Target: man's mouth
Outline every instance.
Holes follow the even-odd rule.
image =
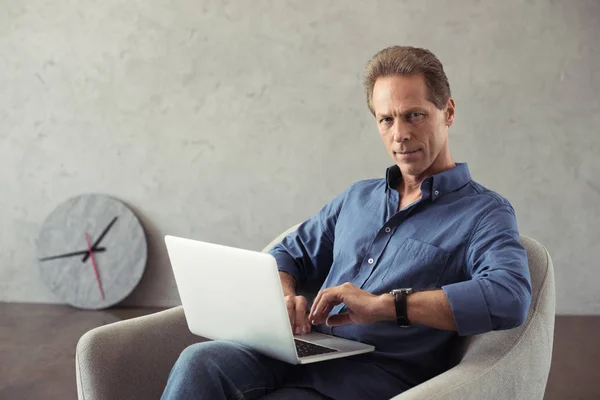
[[[412,154],[417,152],[421,149],[414,149],[416,150],[404,151],[397,152],[395,153],[405,155],[409,154]]]

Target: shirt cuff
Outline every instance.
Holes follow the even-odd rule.
[[[460,336],[472,335],[492,331],[492,325],[489,311],[486,300],[479,282],[474,279],[452,284],[442,287],[448,298],[455,320],[458,332]]]
[[[284,272],[288,273],[293,276],[296,282],[296,286],[300,285],[300,272],[298,267],[292,257],[287,253],[283,252],[270,253],[276,260],[278,270]]]

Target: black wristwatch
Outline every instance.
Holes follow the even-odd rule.
[[[403,288],[401,289],[394,289],[389,293],[395,296],[396,322],[401,327],[407,328],[411,326],[411,324],[408,318],[406,297],[413,292],[413,288]]]

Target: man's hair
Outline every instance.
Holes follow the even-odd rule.
[[[438,109],[444,109],[451,94],[449,83],[442,64],[436,56],[430,51],[426,49],[407,46],[392,46],[382,50],[375,54],[365,67],[364,78],[364,83],[367,99],[367,103],[371,113],[375,114],[372,103],[373,90],[375,83],[378,78],[398,75],[405,76],[423,75],[428,90],[427,99],[433,103]]]

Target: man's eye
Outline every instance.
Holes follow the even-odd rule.
[[[421,120],[424,115],[423,113],[417,112],[412,112],[407,115],[407,119],[412,120]]]
[[[380,120],[380,123],[388,123],[392,122],[393,119],[390,117],[385,117]]]

